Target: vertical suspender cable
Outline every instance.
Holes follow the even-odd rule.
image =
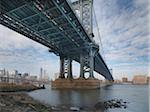
[[[93,8],[94,16],[97,29],[98,33],[98,38],[100,43],[98,44],[100,44],[100,48],[101,54],[103,56],[104,62],[105,60],[105,59],[103,47],[101,39],[100,30],[98,24],[96,15],[94,7]]]

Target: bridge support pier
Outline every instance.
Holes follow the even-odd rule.
[[[61,57],[60,55],[60,69],[59,78],[65,78],[64,69],[64,57]]]
[[[81,54],[80,57],[80,78],[85,78],[85,74],[86,72],[89,73],[89,78],[94,78],[94,72],[93,74],[94,70],[94,57],[97,51],[98,50],[96,50],[92,48],[91,47],[89,54]]]
[[[89,59],[90,63],[89,61],[90,68],[89,75],[90,73],[89,78],[94,78],[94,57],[97,51],[97,50],[91,48],[90,53],[90,61]]]
[[[87,54],[81,54],[80,57],[80,78],[78,79],[73,79],[72,72],[72,59],[71,59],[67,57],[61,57],[60,55],[60,78],[55,80],[56,81],[52,81],[52,88],[59,89],[60,87],[60,89],[64,88],[69,89],[95,89],[100,88],[100,80],[94,78],[94,60],[95,54],[96,54],[98,50],[93,47],[89,48],[91,49],[87,49],[89,50]],[[89,78],[85,80],[85,73],[89,73]],[[67,79],[66,79],[65,78],[67,73]],[[67,80],[70,79],[72,80]]]
[[[84,62],[82,54],[80,57],[80,78],[85,78],[84,74],[85,74],[84,66]]]
[[[67,78],[72,79],[73,79],[72,72],[72,60],[69,58],[67,58],[60,56],[60,73],[59,78],[65,78],[65,74],[67,74]]]
[[[72,60],[71,59],[67,59],[68,63],[67,61],[67,78],[72,79],[73,79],[72,72]]]

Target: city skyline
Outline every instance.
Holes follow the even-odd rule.
[[[31,74],[26,72],[22,73],[17,70],[12,71],[14,72],[11,71],[11,72],[8,70],[4,68],[5,69],[0,69],[0,77],[11,77],[20,76],[21,79],[21,77],[24,78],[30,78],[30,76],[36,77],[36,80],[55,80],[59,77],[59,74],[57,73],[55,73],[55,78],[51,79],[49,79],[49,78],[48,74],[45,69],[41,68],[40,67],[40,71],[39,75],[35,74]],[[133,75],[132,79],[129,79],[128,77],[124,76],[119,78],[121,79],[114,79],[114,83],[133,83],[133,82],[136,78],[138,82],[139,81],[141,84],[142,82],[145,83],[149,84],[150,78],[150,76],[146,75],[141,75],[137,74],[139,75]],[[78,79],[78,77],[74,76],[73,77],[74,79]],[[99,80],[103,81],[107,81],[108,80],[102,79]]]
[[[103,44],[103,49],[105,57],[105,60],[109,68],[113,68],[113,75],[116,80],[120,77],[126,76],[130,78],[137,74],[144,74],[142,75],[148,74],[148,65],[149,59],[148,61],[149,54],[148,25],[148,0],[142,1],[144,0],[125,0],[127,1],[121,0],[109,0],[109,2],[104,0],[94,1],[95,14],[96,13],[101,35],[101,39]],[[22,72],[27,72],[35,74],[39,74],[41,67],[46,68],[51,78],[54,77],[54,73],[59,72],[59,58],[52,53],[49,53],[47,48],[27,38],[22,35],[15,32],[1,25],[0,26],[0,40],[4,40],[0,42],[0,68],[14,69],[18,69]],[[79,65],[75,61],[73,64],[73,73],[79,75]],[[96,27],[94,23],[94,30],[95,38],[96,42],[99,42],[96,31]]]

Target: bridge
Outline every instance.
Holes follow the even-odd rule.
[[[92,8],[93,4],[93,0],[81,0],[74,2],[67,0],[10,0],[1,0],[0,5],[0,24],[1,24],[27,37],[39,43],[40,43],[49,48],[49,52],[53,52],[60,57],[60,78],[64,78],[66,76],[71,79],[73,78],[72,73],[72,61],[74,60],[80,63],[80,78],[84,78],[85,73],[89,73],[89,78],[94,78],[93,72],[95,71],[106,78],[108,80],[112,82],[113,78],[108,68],[99,51],[99,45],[96,44],[94,40],[93,28],[93,12]],[[75,11],[76,8],[79,8],[80,16],[77,15]]]

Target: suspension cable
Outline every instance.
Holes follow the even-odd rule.
[[[100,47],[100,51],[102,52],[100,52],[104,59],[105,62],[105,57],[102,43],[101,38],[101,36],[99,26],[97,20],[97,19],[94,7],[93,8],[94,16],[97,29],[98,36]]]

